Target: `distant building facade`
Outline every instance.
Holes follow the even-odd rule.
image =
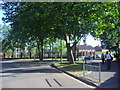
[[[76,50],[77,57],[80,56],[92,55],[96,55],[95,54],[96,51],[100,51],[104,52],[109,50],[107,49],[103,49],[99,46],[93,47],[91,45],[87,45],[86,44],[82,45],[76,45],[76,49],[74,46],[72,49],[74,54]]]
[[[76,50],[77,56],[82,56],[91,55],[95,54],[95,50],[94,49],[91,45],[85,45],[87,44],[83,45],[76,45]],[[75,47],[72,48],[73,52],[75,52]]]
[[[93,50],[98,51],[102,51],[102,48],[99,46],[97,46],[93,48],[95,49]]]
[[[96,51],[100,51],[105,52],[110,50],[104,48],[103,50],[100,46],[98,46],[94,47],[95,52]]]

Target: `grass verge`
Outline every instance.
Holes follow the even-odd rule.
[[[67,61],[63,61],[65,62],[56,62],[55,65],[60,68],[68,72],[77,76],[81,75],[83,70],[83,65],[82,61],[75,61],[75,64],[69,64],[69,62]]]

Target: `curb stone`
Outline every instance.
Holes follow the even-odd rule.
[[[86,79],[82,77],[78,77],[64,70],[57,67],[56,65],[52,64],[50,66],[59,70],[65,73],[70,76],[74,77],[74,78],[79,80],[89,85],[93,86],[97,88],[101,88],[98,86],[94,83],[93,83]]]

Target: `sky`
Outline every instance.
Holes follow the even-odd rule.
[[[93,46],[93,47],[97,46],[101,46],[101,44],[100,40],[95,40],[93,36],[89,35],[88,35],[86,39],[86,44],[89,45]],[[82,39],[80,42],[80,45],[83,45],[84,44]]]
[[[90,35],[88,35],[86,40],[86,44],[89,45],[93,46],[94,47],[99,45],[100,47],[101,45],[99,40],[94,40],[94,38]],[[3,24],[2,17],[4,17],[3,13],[5,12],[1,9],[0,10],[0,24]],[[80,45],[83,45],[84,44],[82,39],[80,42]]]
[[[2,17],[4,17],[3,12],[4,14],[4,12],[1,7],[1,3],[2,3],[0,0],[0,24],[3,24]]]

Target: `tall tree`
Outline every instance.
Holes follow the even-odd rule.
[[[44,8],[46,3],[28,3],[22,2],[20,3],[4,3],[3,9],[6,11],[5,16],[6,14],[6,18],[2,19],[7,22],[12,22],[11,26],[14,30],[14,32],[16,32],[20,34],[18,38],[24,36],[26,39],[27,40],[31,38],[32,39],[33,37],[35,41],[36,40],[38,46],[37,46],[39,50],[39,56],[40,60],[43,60],[43,42],[47,35],[48,31],[45,30],[48,30],[48,26],[46,29],[46,26],[50,23],[49,19],[48,22],[44,20],[47,20],[48,18],[46,14],[45,15],[46,9]]]
[[[120,41],[120,25],[119,27],[120,23],[120,18],[119,20],[120,15],[119,17],[120,13],[119,15],[120,9],[120,2],[114,2],[116,3],[111,2],[107,3],[109,2],[103,4],[103,6],[107,8],[98,7],[98,10],[102,12],[98,14],[97,15],[98,18],[96,18],[94,14],[93,18],[94,16],[94,20],[92,21],[94,21],[93,25],[94,29],[92,33],[91,34],[96,37],[100,38],[101,40],[102,45],[109,49],[114,48],[116,52],[116,53],[120,53],[119,46],[118,48],[118,44]]]
[[[4,4],[3,9],[7,12],[5,13],[6,17],[5,19],[4,17],[4,21],[9,22],[11,22],[11,27],[13,28],[14,32],[19,32],[19,34],[17,33],[15,34],[20,36],[17,38],[19,38],[23,36],[27,37],[24,40],[33,39],[37,42],[39,51],[39,57],[42,61],[43,57],[43,41],[50,36],[56,38],[60,38],[65,40],[67,49],[67,59],[71,62],[69,63],[74,63],[74,58],[73,54],[72,49],[78,42],[81,38],[85,36],[89,33],[91,32],[93,36],[100,36],[102,32],[104,32],[107,27],[109,29],[114,26],[112,22],[111,24],[111,19],[113,22],[115,21],[108,16],[112,16],[116,21],[117,19],[113,17],[117,15],[115,11],[117,7],[117,3],[111,2],[106,2],[102,3],[98,2],[94,3],[93,1],[92,3],[84,2],[76,3],[78,2],[65,3],[67,2],[59,3],[55,3],[51,2],[47,3],[30,3],[26,2],[12,3],[9,2]],[[71,42],[72,40],[72,44]],[[40,54],[41,52],[41,56]]]

